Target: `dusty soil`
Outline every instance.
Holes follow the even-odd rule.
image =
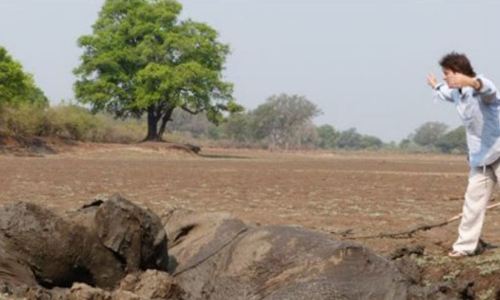
[[[205,211],[228,211],[250,223],[273,224],[293,224],[327,232],[340,239],[350,239],[357,236],[395,232],[421,225],[436,223],[460,213],[467,179],[467,166],[464,156],[383,154],[379,153],[274,153],[264,151],[203,149],[200,156],[151,145],[81,145],[64,147],[63,152],[37,157],[0,154],[0,204],[21,200],[41,204],[59,211],[80,207],[97,195],[110,195],[116,193],[150,208],[160,214],[170,208],[177,207]],[[440,281],[466,283],[473,282],[477,300],[494,298],[500,283],[500,249],[492,249],[479,256],[457,260],[446,258],[446,252],[456,237],[457,222],[443,227],[419,233],[412,237],[401,239],[358,239],[363,244],[386,256],[403,247],[424,246],[424,256],[412,255],[412,259],[420,266],[424,284]],[[489,211],[482,238],[493,245],[500,245],[500,209]]]

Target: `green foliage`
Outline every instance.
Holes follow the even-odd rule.
[[[116,143],[134,143],[139,141],[145,136],[144,120],[137,119],[127,120],[122,120],[114,118],[112,115],[106,114],[97,114],[96,117],[100,125],[95,132],[91,135],[91,141],[95,142]]]
[[[172,120],[167,127],[168,130],[175,132],[189,132],[194,138],[200,137],[204,137],[208,136],[209,132],[215,125],[211,123],[208,119],[206,114],[204,113],[193,115],[180,109],[175,109],[172,116]]]
[[[447,153],[462,154],[467,152],[466,135],[465,128],[461,126],[449,131],[447,131],[448,126],[442,123],[436,122],[426,122],[420,126],[411,134],[400,142],[399,147],[401,150],[413,152],[438,152]]]
[[[367,135],[363,135],[357,132],[356,128],[350,128],[350,129],[340,132],[336,140],[336,147],[342,149],[353,150],[368,149],[375,150],[384,147],[384,143],[378,138],[374,136]]]
[[[341,132],[337,140],[337,146],[342,149],[359,149],[361,148],[362,140],[362,135],[358,133],[356,129],[355,128],[351,128],[347,130],[342,132]]]
[[[289,146],[300,145],[305,137],[299,133],[305,133],[304,128],[311,122],[312,118],[321,113],[315,104],[311,102],[304,96],[281,94],[282,95],[272,96],[263,104],[257,107],[252,113],[254,133],[257,139],[267,139],[271,148],[278,147],[288,148]]]
[[[191,138],[211,139],[219,141],[218,145],[237,147],[293,149],[310,149],[314,148],[355,150],[364,149],[374,150],[393,146],[393,150],[397,148],[396,144],[386,145],[377,137],[359,134],[354,128],[341,132],[336,131],[332,125],[323,125],[317,128],[312,122],[312,118],[321,112],[318,108],[304,97],[293,95],[282,94],[278,96],[271,96],[264,104],[260,105],[253,111],[230,114],[220,126],[215,126],[209,123],[205,115],[199,115],[193,116],[181,110],[174,111],[174,119],[169,125],[168,129],[192,142]]]
[[[136,121],[127,121],[115,120],[109,115],[101,114],[95,115],[91,113],[85,108],[74,105],[61,105],[53,107],[48,107],[39,103],[20,103],[14,106],[4,106],[0,111],[0,133],[7,135],[21,137],[37,136],[48,137],[56,137],[73,140],[96,142],[107,142],[126,143],[139,141],[140,137],[144,135],[144,122]]]
[[[436,141],[435,146],[443,152],[446,153],[467,153],[466,134],[465,129],[462,125],[453,130],[448,132],[442,136]]]
[[[224,131],[222,127],[218,126],[210,126],[208,129],[208,138],[214,140],[219,140],[223,138],[224,136]]]
[[[139,116],[146,112],[151,125],[148,129],[148,138],[157,138],[161,135],[175,108],[180,108],[193,113],[206,112],[207,118],[216,123],[222,120],[222,111],[236,111],[242,108],[232,100],[232,85],[222,80],[222,73],[229,47],[219,42],[217,32],[207,25],[189,20],[180,22],[178,18],[182,7],[178,2],[171,0],[107,0],[104,5],[93,28],[93,34],[84,36],[79,39],[79,44],[84,50],[81,65],[75,70],[78,80],[75,85],[76,96],[81,102],[91,104],[94,111],[106,110],[120,117]],[[157,123],[162,120],[159,129]]]
[[[225,135],[230,139],[239,143],[246,143],[250,142],[254,140],[254,136],[252,132],[252,127],[253,123],[252,116],[246,113],[236,113],[230,115],[227,120],[224,126]]]
[[[18,136],[35,136],[42,135],[44,130],[43,130],[46,118],[45,115],[45,105],[38,103],[22,102],[10,105],[3,105],[0,111],[0,131],[7,135]]]
[[[23,71],[21,64],[13,60],[11,56],[8,54],[6,49],[0,46],[0,105],[10,104],[11,105],[25,102],[47,104],[48,100],[40,89],[35,84],[31,75]]]
[[[360,148],[365,149],[379,149],[383,147],[384,145],[384,143],[377,137],[368,135],[364,135],[361,140],[360,147]]]
[[[96,117],[89,113],[85,108],[72,105],[66,106],[58,106],[47,110],[46,115],[47,121],[45,125],[44,135],[53,136],[57,136],[74,140],[93,140],[93,134],[102,126]]]
[[[399,148],[403,149],[407,149],[411,146],[412,142],[412,138],[406,138],[402,140],[401,141],[398,146],[399,146]]]
[[[325,149],[330,149],[335,148],[337,144],[337,140],[339,136],[339,133],[335,130],[333,126],[329,125],[321,125],[323,126],[317,127],[318,141],[318,147]]]
[[[421,146],[430,147],[434,146],[440,138],[442,138],[446,131],[448,127],[447,125],[439,122],[427,122],[422,125],[416,129],[413,137],[413,141],[417,144]]]

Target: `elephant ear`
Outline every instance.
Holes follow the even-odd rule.
[[[118,195],[115,195],[100,205],[95,215],[95,220],[96,230],[101,243],[107,248],[114,252],[117,257],[126,265],[128,271],[135,271],[140,269],[141,257],[141,223],[137,212],[138,208],[132,203]]]

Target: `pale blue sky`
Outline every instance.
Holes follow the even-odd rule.
[[[254,108],[272,94],[284,92],[305,95],[325,112],[315,120],[317,124],[329,123],[342,130],[355,126],[359,132],[378,136],[386,141],[402,139],[425,121],[441,121],[455,127],[460,124],[452,105],[432,102],[431,92],[424,82],[428,71],[440,72],[436,62],[445,53],[452,50],[467,53],[478,72],[486,75],[500,86],[500,41],[498,34],[500,19],[500,1],[488,0],[300,0],[183,0],[183,16],[208,23],[220,32],[221,40],[231,45],[232,53],[227,62],[226,78],[235,84],[235,96],[246,108]],[[71,70],[77,66],[81,52],[75,43],[78,37],[89,32],[104,0],[0,0],[0,43],[35,76],[36,81],[51,99],[52,103],[73,98],[72,85],[75,79]]]

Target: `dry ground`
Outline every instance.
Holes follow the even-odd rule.
[[[460,212],[467,179],[467,166],[464,156],[383,154],[377,153],[273,153],[263,151],[204,149],[201,156],[163,150],[161,146],[81,145],[70,147],[61,153],[39,157],[0,155],[0,203],[23,200],[42,204],[60,210],[77,208],[97,195],[120,193],[127,198],[145,205],[160,213],[172,207],[180,207],[203,211],[228,211],[249,222],[257,223],[294,224],[328,232],[350,232],[347,236],[331,234],[337,238],[399,231],[419,225],[440,222]],[[448,259],[445,255],[448,248],[456,237],[456,223],[444,227],[421,233],[409,239],[366,239],[357,241],[386,256],[399,247],[421,245],[425,247],[425,256],[413,258],[423,269],[423,282],[446,281],[475,281],[478,300],[492,297],[500,283],[500,249],[490,250],[482,255],[457,261]],[[500,209],[488,212],[483,238],[492,244],[500,245]]]

